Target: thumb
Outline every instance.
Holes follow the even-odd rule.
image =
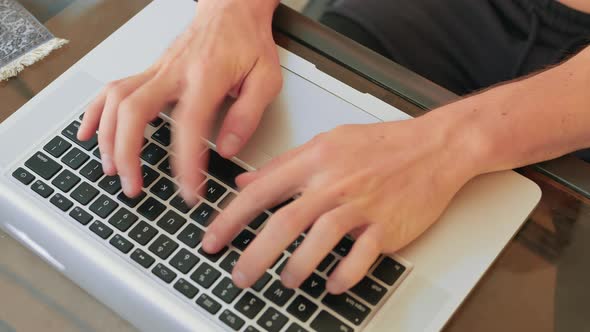
[[[266,108],[272,101],[280,91],[282,84],[282,78],[279,65],[267,63],[263,65],[259,62],[251,71],[245,79],[241,88],[239,97],[229,109],[223,121],[217,140],[217,148],[220,154],[226,158],[230,158],[237,154],[247,142],[255,131]]]

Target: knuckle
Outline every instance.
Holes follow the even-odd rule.
[[[298,219],[299,213],[296,209],[286,207],[281,209],[274,214],[269,221],[269,225],[271,223],[279,227],[287,232],[296,232],[299,228],[301,221],[299,217]]]
[[[323,215],[318,218],[313,227],[319,232],[338,234],[345,234],[346,232],[343,224],[338,222],[328,213]]]

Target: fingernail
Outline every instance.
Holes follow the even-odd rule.
[[[238,136],[233,133],[228,133],[225,137],[221,142],[220,151],[221,152],[227,156],[231,156],[235,155],[238,151],[241,145],[241,140]]]
[[[185,187],[184,186],[181,190],[181,195],[184,199],[187,204],[188,205],[192,205],[196,204],[196,200],[197,200],[192,190],[190,190]]]
[[[295,286],[295,281],[293,277],[290,273],[286,272],[283,272],[281,275],[281,280],[283,285],[288,288],[294,288]]]
[[[105,173],[111,176],[114,172],[114,165],[111,157],[107,154],[101,154],[101,157],[104,174]]]
[[[209,232],[207,232],[203,240],[203,247],[205,250],[209,252],[214,250],[216,246],[217,242],[217,236]]]
[[[235,268],[232,274],[234,283],[235,284],[238,286],[242,286],[242,287],[247,284],[247,279],[244,273],[236,269]]]
[[[326,287],[327,291],[332,294],[340,294],[344,292],[345,290],[343,286],[338,282],[333,280],[328,280]]]
[[[130,187],[130,182],[128,178],[123,176],[121,176],[120,178],[122,189],[123,187],[123,191],[128,193],[129,192],[131,188]]]

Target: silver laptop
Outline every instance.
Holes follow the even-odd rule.
[[[156,0],[29,102],[0,126],[0,227],[139,329],[147,331],[341,331],[429,331],[440,330],[521,225],[540,199],[540,190],[534,183],[511,171],[479,176],[464,187],[438,222],[416,241],[395,255],[381,257],[357,286],[339,297],[328,294],[323,286],[331,270],[350,248],[352,241],[346,237],[298,290],[288,290],[281,286],[278,272],[297,243],[286,249],[280,260],[250,289],[238,289],[230,282],[231,268],[245,247],[263,227],[272,210],[258,217],[219,255],[206,255],[200,248],[200,239],[215,215],[225,207],[229,195],[238,194],[233,185],[233,177],[246,169],[257,168],[273,157],[341,124],[404,120],[409,116],[368,94],[359,92],[316,69],[314,65],[278,46],[285,83],[282,92],[267,111],[257,133],[245,151],[232,161],[220,158],[210,144],[211,159],[206,185],[211,189],[193,209],[186,206],[176,192],[168,161],[168,150],[171,120],[165,112],[146,128],[143,152],[144,190],[140,197],[131,199],[122,195],[117,178],[102,175],[96,139],[80,143],[75,137],[84,108],[105,83],[139,72],[151,64],[192,19],[196,4],[191,0]]]

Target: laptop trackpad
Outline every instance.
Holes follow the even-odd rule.
[[[318,134],[327,131],[344,124],[363,124],[380,122],[381,120],[319,86],[286,69],[282,68],[284,83],[282,91],[265,113],[259,127],[249,145],[273,158],[290,149],[305,143]]]

